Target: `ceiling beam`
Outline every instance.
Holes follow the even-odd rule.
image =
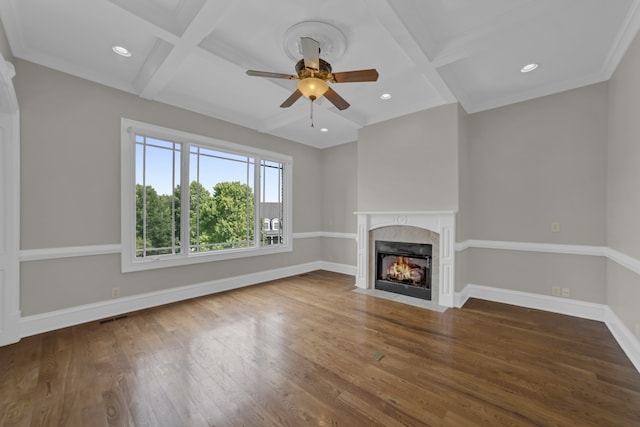
[[[522,25],[550,14],[560,14],[560,8],[575,8],[574,4],[568,3],[563,4],[557,3],[549,3],[545,5],[540,2],[531,1],[526,4],[511,8],[485,21],[476,29],[446,42],[432,60],[432,64],[436,69],[468,57],[478,55],[489,50],[493,50],[511,41],[505,34],[521,31]]]
[[[422,75],[427,79],[441,99],[442,103],[445,104],[456,102],[456,98],[440,75],[430,59],[406,27],[395,10],[387,0],[368,0],[367,5],[368,9],[372,12],[394,40],[400,49],[416,64]]]
[[[136,79],[136,86],[139,96],[148,99],[155,99],[160,91],[166,86],[179,70],[187,56],[199,49],[198,45],[207,35],[211,33],[219,22],[223,19],[225,10],[232,5],[232,1],[217,1],[213,2],[205,2],[197,12],[180,37],[172,43],[168,43],[161,40],[155,46]],[[123,0],[110,0],[116,2],[120,2]]]

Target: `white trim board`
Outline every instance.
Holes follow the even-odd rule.
[[[324,270],[347,274],[355,275],[355,266],[317,261],[304,264],[222,279],[186,286],[93,303],[45,313],[22,317],[20,323],[20,338],[101,319],[113,317],[135,311],[211,294],[244,287],[318,270]]]
[[[607,306],[605,309],[605,323],[612,334],[627,356],[640,373],[640,342],[612,310]]]
[[[467,240],[465,241],[456,243],[456,251],[460,252],[470,248],[523,251],[531,252],[552,253],[572,255],[601,256],[626,268],[640,275],[640,260],[608,247],[602,246],[555,244],[520,242],[498,241],[474,240]]]
[[[635,273],[640,275],[640,260],[637,259],[610,248],[606,248],[606,257],[611,261],[615,262],[621,266],[626,268]]]
[[[469,298],[474,298],[524,307],[593,320],[604,322],[613,336],[635,367],[640,373],[640,342],[626,326],[607,305],[524,292],[472,284],[468,284],[463,290],[455,295],[455,304],[456,308],[462,308]]]
[[[32,249],[20,250],[20,262],[38,261],[54,259],[113,254],[121,254],[121,244],[105,244],[103,245],[93,245],[66,247]],[[305,232],[292,234],[293,239],[320,238],[356,239],[356,233],[323,232],[319,232]]]
[[[356,233],[352,233],[332,232],[318,231],[320,232],[309,232],[293,233],[293,239],[318,238],[318,237],[325,238],[350,239],[355,240],[356,238]]]
[[[461,292],[457,294],[456,307],[461,308],[469,298],[474,298],[552,312],[571,316],[600,321],[604,321],[606,305],[587,302],[573,299],[556,297],[507,289],[472,284],[468,284]]]
[[[74,247],[49,248],[24,250],[20,251],[20,261],[22,262],[77,257],[111,254],[120,254],[121,250],[121,244],[108,244],[106,245],[78,246]]]
[[[500,241],[475,240],[468,240],[456,243],[456,251],[460,252],[470,248],[492,249],[551,253],[578,255],[601,256],[607,256],[607,248],[602,246],[577,245],[561,244],[536,243],[526,242]]]
[[[333,272],[352,276],[356,277],[357,267],[353,265],[341,264],[332,262],[322,261],[318,261],[318,270],[325,270]]]
[[[455,243],[455,250],[459,252],[472,248],[507,250],[594,256],[603,256],[635,272],[640,275],[640,261],[608,247],[596,246],[553,244],[473,240]],[[20,250],[20,262],[36,261],[63,258],[113,254],[119,254],[121,250],[121,244],[106,244],[102,245],[94,245]],[[321,238],[331,238],[353,240],[357,239],[356,233],[320,232],[309,232],[293,233],[293,239]]]

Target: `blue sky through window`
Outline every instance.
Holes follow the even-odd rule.
[[[154,188],[159,195],[168,195],[172,193],[172,185],[179,186],[180,178],[180,144],[146,137],[146,151],[144,144],[144,137],[136,134],[136,184],[143,184],[143,174],[146,175],[144,183]],[[191,148],[190,161],[190,181],[199,181],[212,195],[214,186],[220,182],[230,182],[237,181],[253,188],[253,159],[249,159],[245,156],[231,154],[200,147],[200,155],[195,154],[198,149],[195,145]],[[278,163],[267,161],[262,178],[265,182],[263,198],[264,202],[280,202],[279,185],[280,181]],[[196,166],[198,156],[200,161],[199,170]],[[249,162],[249,173],[247,173],[247,162]]]

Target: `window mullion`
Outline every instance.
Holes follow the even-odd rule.
[[[284,185],[283,180],[283,164],[278,162],[278,185],[279,191],[278,195],[279,211],[279,216],[281,220],[278,235],[278,243],[282,244],[284,240],[284,222],[289,220],[284,216],[283,205],[284,207],[283,198]]]
[[[174,255],[176,254],[176,243],[175,230],[176,226],[175,221],[175,184],[176,178],[175,174],[176,170],[176,144],[174,141],[172,152],[172,171],[171,178],[172,182],[171,189],[171,244],[171,254]]]
[[[201,150],[199,146],[197,148],[197,173],[196,177],[197,187],[196,185],[197,190],[196,201],[197,199],[196,222],[196,245],[197,249],[196,252],[202,252],[201,241],[201,235],[200,222],[202,205],[201,192],[201,180],[200,176],[201,168],[200,164],[201,160]]]
[[[190,199],[189,176],[189,159],[190,145],[185,143],[181,143],[181,171],[180,175],[181,201],[180,205],[181,221],[181,230],[180,234],[181,246],[181,255],[188,256],[190,252],[190,243],[189,239],[190,233],[190,218],[189,214],[190,210]]]
[[[261,200],[260,191],[261,187],[260,166],[262,162],[261,157],[254,157],[254,180],[253,184],[254,192],[253,190],[254,214],[254,242],[253,247],[259,247],[261,243],[261,229],[262,225],[261,210]]]
[[[143,157],[142,164],[143,168],[142,175],[142,241],[142,256],[146,258],[147,252],[147,200],[146,177],[146,159],[147,149],[146,138],[144,138],[143,151]]]

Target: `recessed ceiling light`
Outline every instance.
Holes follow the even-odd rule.
[[[532,71],[538,68],[539,65],[535,63],[531,63],[522,67],[520,71],[523,73],[527,73]]]
[[[127,48],[120,46],[117,45],[112,47],[112,50],[117,54],[124,57],[129,57],[132,55],[130,51]]]
[[[392,95],[388,93],[385,93],[380,96],[380,99],[385,100],[391,99],[392,97]]]
[[[324,128],[324,127],[319,130],[322,132],[328,132],[328,128]]]

